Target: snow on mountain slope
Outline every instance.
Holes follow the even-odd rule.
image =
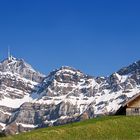
[[[23,60],[22,59],[18,59],[11,57],[11,59],[6,59],[0,63],[0,129],[3,130],[4,130],[8,121],[13,114],[15,114],[15,112],[23,103],[28,102],[32,100],[32,98],[30,98],[30,94],[37,91],[40,85],[39,85],[45,76],[44,75],[37,72],[28,64]]]
[[[22,59],[18,59],[11,56],[10,60],[9,58],[8,58],[1,62],[0,65],[0,71],[3,72],[9,72],[11,73],[20,75],[20,77],[23,77],[29,80],[37,82],[41,82],[42,81],[42,77],[44,77],[44,75],[36,71],[27,63]]]
[[[140,92],[140,63],[139,61],[114,73],[108,77],[93,77],[85,74],[80,71],[70,67],[64,66],[59,69],[53,71],[47,76],[45,76],[36,71],[28,64],[23,60],[21,59],[12,58],[11,60],[7,59],[0,63],[0,130],[5,132],[7,134],[15,134],[21,132],[28,131],[38,127],[45,127],[55,125],[59,125],[75,121],[81,120],[86,113],[86,118],[91,118],[102,115],[106,115],[113,114],[120,108],[122,104],[135,95]]]

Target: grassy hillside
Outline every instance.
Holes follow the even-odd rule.
[[[75,123],[63,126],[55,127],[48,128],[35,130],[31,132],[25,133],[20,134],[15,136],[11,136],[6,138],[0,138],[3,140],[100,140],[104,139],[117,140],[127,140],[132,139],[136,140],[140,139],[140,117],[131,117],[119,116],[115,116],[113,117],[105,117],[88,120],[83,122]]]

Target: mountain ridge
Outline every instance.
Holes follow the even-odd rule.
[[[51,72],[47,75],[44,75],[39,72],[35,71],[31,66],[22,59],[17,59],[12,57],[11,59],[6,59],[0,63],[0,130],[6,134],[16,134],[22,132],[29,131],[36,128],[63,124],[81,120],[95,117],[105,115],[115,114],[122,104],[140,92],[140,68],[139,61],[128,66],[123,68],[107,77],[95,77],[85,74],[79,70],[68,66],[63,66]]]

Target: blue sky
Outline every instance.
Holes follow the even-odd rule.
[[[108,75],[129,64],[140,59],[140,4],[139,0],[69,0],[0,0],[0,58],[1,60],[5,58],[7,54],[7,48],[9,44],[11,46],[12,54],[16,57],[23,58],[35,68],[43,73],[48,74],[53,69],[61,67],[63,65],[68,65],[80,69],[84,72],[91,75],[100,76]]]

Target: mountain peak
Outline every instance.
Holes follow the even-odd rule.
[[[81,74],[83,73],[79,70],[69,66],[63,66],[61,67],[59,68],[61,69],[57,69],[58,73],[64,73],[62,72],[66,73],[70,73],[74,74],[79,73],[80,74],[81,72]]]
[[[117,72],[117,73],[121,75],[125,75],[132,74],[134,72],[140,71],[140,60],[138,61],[137,61],[128,66],[121,69]]]
[[[32,68],[32,66],[27,63],[22,59],[16,58],[12,56],[9,57],[1,62],[0,65],[3,66],[0,70],[1,71],[6,72],[7,71],[12,72],[10,71],[14,72],[17,72],[16,69],[20,68],[21,69],[28,68],[26,69],[31,69],[31,71],[35,71],[34,72],[36,71]],[[16,70],[14,71],[13,71],[14,69]]]
[[[45,77],[44,75],[40,73],[33,69],[31,65],[27,63],[22,59],[16,58],[12,56],[9,57],[1,62],[0,65],[0,71],[3,72],[10,72],[14,74],[17,74],[25,78],[36,82],[40,82],[41,81],[43,77]]]

